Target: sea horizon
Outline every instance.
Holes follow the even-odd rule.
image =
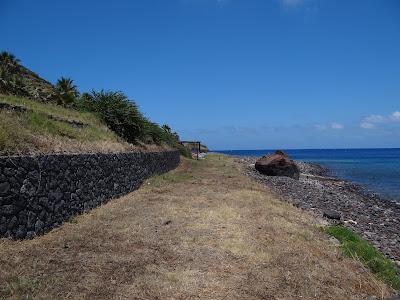
[[[216,152],[220,153],[222,151],[275,151],[280,150],[284,151],[289,150],[358,150],[379,149],[400,149],[400,147],[353,147],[347,148],[343,147],[340,147],[336,148],[283,148],[257,149],[229,149],[209,150],[209,152]]]

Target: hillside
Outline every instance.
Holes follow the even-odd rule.
[[[0,95],[0,155],[27,154],[49,153],[96,152],[115,152],[131,150],[136,148],[124,141],[113,132],[106,127],[94,114],[81,112],[66,108],[53,104],[37,102],[29,99],[12,96]]]
[[[167,125],[160,126],[150,120],[141,113],[136,103],[130,100],[122,92],[106,91],[92,91],[88,93],[80,93],[72,79],[62,77],[53,85],[22,65],[16,57],[6,52],[0,52],[0,155],[51,153],[107,152],[140,151],[154,151],[175,148],[180,150],[183,155],[190,156],[190,150],[179,143],[179,136]]]
[[[23,79],[24,77],[25,84],[25,88],[28,97],[42,101],[54,101],[55,89],[53,85],[49,82],[40,77],[39,75],[33,72],[21,65],[18,67],[18,72]]]
[[[56,101],[55,97],[56,93],[55,87],[49,82],[19,63],[21,62],[11,54],[4,52],[0,53],[0,93],[10,95],[14,95],[23,96],[32,99],[47,102],[54,102]]]

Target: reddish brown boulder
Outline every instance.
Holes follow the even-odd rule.
[[[294,179],[298,180],[300,175],[300,171],[298,167],[293,160],[290,160],[287,154],[279,150],[275,152],[275,153],[261,158],[256,162],[255,167],[260,173],[270,176],[283,176],[290,177]]]

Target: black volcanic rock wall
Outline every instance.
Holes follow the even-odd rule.
[[[168,152],[101,154],[51,155],[18,157],[0,157],[0,237],[10,237],[20,239],[33,237],[49,231],[71,217],[107,202],[114,197],[122,195],[137,189],[144,180],[152,175],[164,173],[177,167],[180,160],[179,152],[175,151]]]

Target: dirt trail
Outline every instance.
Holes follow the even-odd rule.
[[[0,239],[0,298],[19,298],[23,295],[29,295],[35,298],[56,299],[64,298],[79,299],[367,299],[372,295],[380,299],[391,291],[355,261],[340,256],[339,252],[315,226],[315,221],[311,216],[288,204],[280,201],[266,188],[241,175],[232,159],[222,156],[210,155],[206,160],[201,162],[184,160],[177,170],[150,180],[138,190],[78,217],[46,235],[33,240],[19,242]]]

